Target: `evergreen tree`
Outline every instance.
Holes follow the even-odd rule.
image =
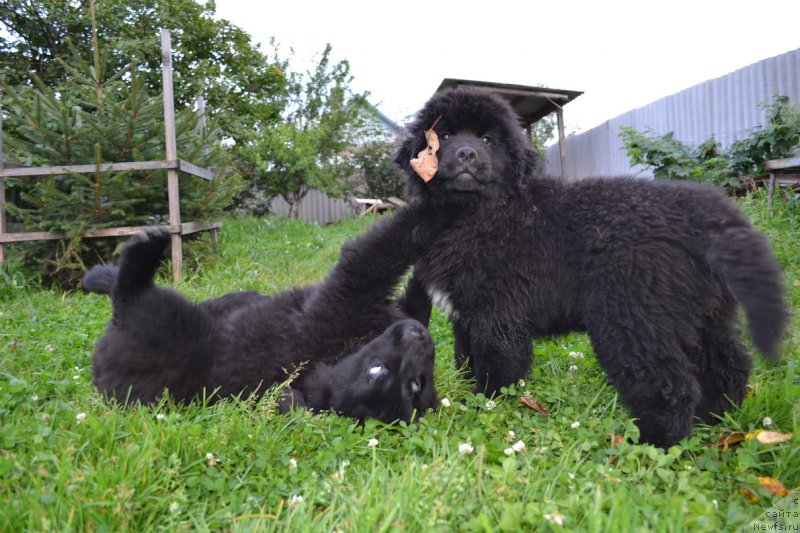
[[[5,135],[6,158],[29,166],[91,164],[165,160],[163,105],[161,96],[149,93],[141,71],[134,62],[116,73],[106,73],[103,58],[96,47],[92,63],[85,62],[74,50],[69,62],[57,60],[67,74],[63,83],[49,88],[34,74],[34,87],[12,87],[3,83],[5,97],[4,108],[16,127]],[[45,278],[70,287],[90,264],[109,259],[115,242],[111,239],[83,239],[86,229],[166,223],[168,210],[166,171],[98,171],[94,173],[8,179],[7,184],[19,199],[16,205],[8,205],[9,214],[28,231],[61,231],[68,235],[64,241],[41,241],[15,246],[22,250],[26,263],[38,265]],[[182,177],[180,186],[182,220],[208,219],[219,216],[223,207],[228,205],[240,182],[234,174],[220,174],[211,183],[194,177]],[[183,108],[176,115],[176,132],[179,156],[200,166],[228,167],[227,153],[220,146],[219,134],[213,127],[201,134],[197,128],[198,117],[190,108]]]

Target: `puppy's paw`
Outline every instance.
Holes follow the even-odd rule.
[[[287,386],[286,388],[282,390],[277,400],[279,412],[284,414],[296,409],[306,408],[304,395],[300,391]]]
[[[169,244],[171,235],[168,229],[160,227],[147,227],[132,237],[125,246],[123,250],[123,255],[132,253],[141,254],[154,254],[160,256],[165,247]]]

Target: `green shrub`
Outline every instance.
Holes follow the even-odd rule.
[[[790,104],[787,97],[779,96],[770,104],[766,106],[768,113],[768,123],[748,138],[736,141],[725,150],[712,138],[697,146],[686,145],[674,138],[674,133],[670,132],[659,136],[648,130],[643,133],[629,127],[622,127],[620,132],[631,166],[643,165],[652,169],[655,178],[685,180],[711,183],[734,192],[743,188],[742,177],[756,178],[765,175],[763,166],[765,161],[789,156],[800,144],[800,107]]]

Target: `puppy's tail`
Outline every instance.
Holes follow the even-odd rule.
[[[772,253],[765,236],[749,227],[732,227],[724,230],[715,235],[705,255],[713,271],[719,275],[735,298],[743,307],[746,315],[753,343],[766,358],[773,359],[777,358],[779,345],[783,334],[788,315],[784,295],[784,288],[780,266]]]
[[[119,271],[117,266],[106,264],[100,264],[93,267],[88,271],[83,280],[83,287],[87,291],[110,296],[117,279]]]

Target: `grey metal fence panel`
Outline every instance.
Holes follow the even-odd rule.
[[[572,180],[592,176],[631,174],[650,176],[649,172],[642,168],[631,168],[619,137],[620,128],[626,125],[639,131],[650,130],[659,136],[674,131],[675,138],[685,143],[696,145],[712,137],[725,146],[736,140],[748,137],[766,123],[767,114],[762,105],[772,102],[775,96],[784,95],[794,102],[800,102],[800,48],[750,65],[721,77],[707,81],[656,101],[646,106],[629,111],[581,134],[567,137],[567,174]],[[547,154],[546,172],[555,175],[561,174],[558,144],[548,147]],[[564,113],[568,118],[568,107]]]
[[[353,215],[356,211],[351,204],[344,200],[330,197],[318,190],[311,190],[302,201],[299,210],[299,216],[302,220],[324,224],[332,223],[342,218]],[[280,216],[287,216],[289,213],[289,206],[282,198],[278,197],[271,202],[270,210],[274,214]]]

